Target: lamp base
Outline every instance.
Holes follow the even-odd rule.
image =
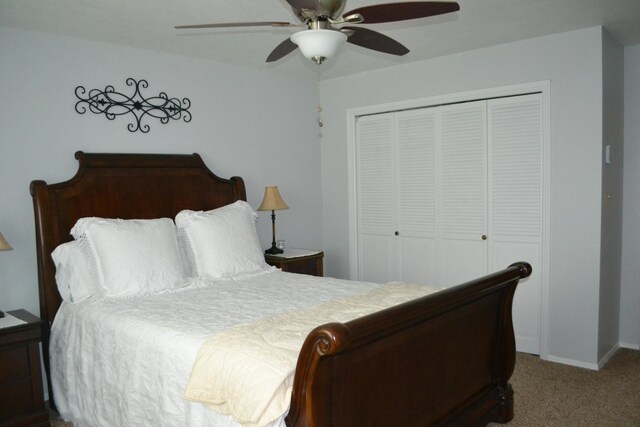
[[[271,247],[269,249],[265,250],[265,254],[274,255],[283,253],[283,250],[279,248],[276,247],[275,243],[273,243]]]

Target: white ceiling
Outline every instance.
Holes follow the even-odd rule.
[[[273,48],[298,29],[261,27],[207,30],[175,30],[174,25],[219,22],[260,21],[280,21],[297,22],[285,0],[0,0],[0,25],[194,57],[306,77],[331,78],[529,38],[594,26],[603,25],[623,46],[640,44],[640,0],[458,0],[460,11],[452,14],[403,22],[367,26],[397,40],[409,48],[411,52],[403,57],[390,56],[347,44],[332,58],[319,67],[307,60],[297,51],[274,63],[266,64],[265,59]],[[345,12],[366,5],[399,2],[394,0],[348,0]]]

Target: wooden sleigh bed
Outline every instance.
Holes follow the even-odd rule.
[[[490,422],[506,423],[513,418],[513,391],[508,381],[515,366],[515,344],[511,313],[512,303],[518,280],[531,275],[531,266],[524,261],[493,274],[347,322],[320,325],[307,336],[298,358],[290,407],[285,423],[290,426],[370,426],[485,425]],[[78,219],[91,216],[128,219],[172,218],[183,209],[210,210],[247,198],[242,178],[220,179],[209,170],[198,155],[94,154],[78,152],[79,170],[71,180],[54,184],[34,180],[31,185],[35,214],[41,317],[45,320],[43,349],[47,374],[50,380],[49,355],[49,330],[62,301],[55,284],[55,267],[50,255],[57,246],[72,239],[69,232]],[[52,402],[55,397],[49,380],[49,395]]]

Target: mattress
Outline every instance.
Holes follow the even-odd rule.
[[[195,279],[186,287],[176,291],[138,297],[94,300],[62,305],[52,326],[50,354],[52,386],[57,407],[62,417],[78,426],[239,426],[231,417],[219,414],[204,404],[186,400],[183,396],[198,349],[210,337],[233,326],[257,321],[293,311],[306,309],[334,300],[363,294],[382,285],[281,272],[277,270],[269,270],[243,277],[214,280]],[[269,426],[284,426],[284,415]]]

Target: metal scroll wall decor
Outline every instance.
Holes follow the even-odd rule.
[[[151,117],[159,119],[162,124],[167,124],[170,119],[175,120],[181,119],[185,122],[190,122],[192,117],[189,111],[192,102],[187,98],[169,98],[165,92],[160,92],[159,95],[146,98],[141,94],[141,89],[148,88],[148,82],[143,79],[137,81],[132,78],[127,78],[126,85],[134,88],[132,96],[115,91],[114,87],[110,85],[106,86],[104,90],[92,89],[88,93],[82,85],[75,88],[75,95],[79,100],[75,105],[75,109],[79,114],[83,114],[88,110],[96,114],[104,114],[109,120],[113,120],[118,116],[132,114],[135,118],[135,122],[129,123],[127,127],[130,132],[140,131],[146,134],[150,129],[150,125],[141,123],[145,117]]]

